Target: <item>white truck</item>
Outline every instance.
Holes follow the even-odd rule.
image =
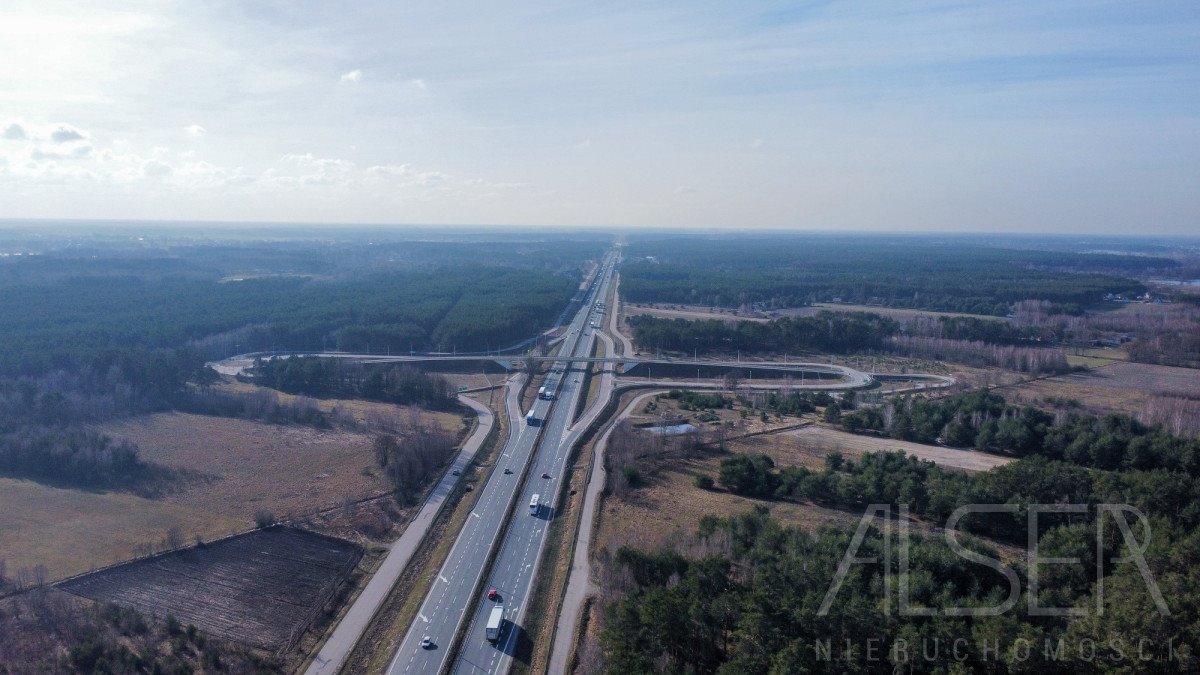
[[[529,509],[530,515],[537,516],[540,510],[540,494],[534,494],[531,499],[529,505]]]
[[[503,624],[504,608],[501,606],[492,607],[485,629],[486,633],[486,637],[489,642],[495,643],[499,640],[501,629]]]

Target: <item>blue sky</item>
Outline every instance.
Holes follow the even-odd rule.
[[[1200,4],[1187,1],[826,2],[428,3],[364,2],[8,2],[0,7],[0,217],[89,218],[832,229],[1193,233],[1200,228]]]

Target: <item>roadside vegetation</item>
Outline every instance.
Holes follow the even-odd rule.
[[[211,637],[171,617],[160,619],[109,603],[95,603],[84,601],[56,590],[41,589],[0,602],[0,673],[16,675],[24,673],[57,672],[92,673],[279,673],[281,665],[274,657],[227,640]]]

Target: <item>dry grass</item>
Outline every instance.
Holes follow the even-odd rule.
[[[770,320],[758,313],[743,313],[736,310],[700,306],[682,305],[658,304],[636,305],[627,303],[624,307],[624,316],[648,315],[663,318],[701,319],[716,319],[732,322],[744,320],[764,322]]]
[[[758,504],[766,504],[781,522],[813,531],[824,525],[856,523],[860,515],[806,503],[770,502],[739,496],[719,490],[699,490],[693,484],[696,474],[717,475],[723,454],[710,454],[701,457],[674,459],[653,471],[648,486],[635,491],[627,498],[606,498],[595,548],[614,552],[622,545],[653,549],[694,533],[704,515],[727,515],[743,512]],[[1009,458],[962,450],[850,434],[821,426],[811,425],[774,434],[745,437],[728,442],[727,446],[732,452],[768,454],[778,465],[801,465],[816,469],[824,468],[824,457],[835,449],[849,456],[859,456],[867,452],[903,450],[907,453],[945,466],[973,471],[985,470],[1010,462]]]
[[[273,425],[245,420],[212,417],[180,413],[163,413],[107,424],[104,432],[137,442],[145,459],[175,468],[204,474],[204,478],[162,497],[164,501],[207,512],[243,519],[248,523],[256,510],[265,509],[279,515],[334,507],[348,500],[359,499],[383,491],[382,481],[375,476],[371,435],[338,430],[326,431],[305,427]]]
[[[1108,359],[1096,356],[1092,356],[1073,354],[1068,354],[1066,358],[1069,366],[1076,367],[1084,367],[1089,368],[1102,367],[1111,364],[1114,359]]]
[[[810,316],[824,310],[840,312],[867,312],[897,319],[906,319],[920,317],[937,317],[941,316],[970,317],[1000,320],[1005,320],[1004,318],[995,316],[953,312],[943,312],[928,310],[883,307],[881,306],[844,304],[817,303],[809,307],[784,310],[772,313],[787,316]]]
[[[1117,363],[1105,368],[1100,374],[1112,383],[1114,387],[1134,389],[1141,392],[1150,394],[1173,391],[1200,392],[1200,370],[1195,369],[1126,362]]]
[[[323,411],[327,413],[338,411],[350,416],[355,422],[367,426],[371,426],[381,420],[392,418],[407,418],[412,414],[409,407],[375,401],[336,399],[314,399],[292,395],[271,390],[285,405],[301,398],[310,401]],[[435,412],[422,410],[421,419],[428,422],[436,421],[448,429],[457,429],[461,422],[461,415],[453,412]],[[252,393],[264,389],[256,385],[234,381],[218,384],[218,388],[237,393]],[[465,376],[464,383],[476,382],[483,386],[487,381],[481,376]],[[449,377],[453,383],[459,381]]]
[[[1004,392],[1017,400],[1035,401],[1049,397],[1072,399],[1095,411],[1134,414],[1143,411],[1149,398],[1158,393],[1200,391],[1200,370],[1128,362],[1112,361],[1102,367],[1093,368],[1087,371],[1038,380],[1014,386]]]
[[[693,481],[696,474],[716,475],[720,459],[728,455],[710,455],[705,457],[673,460],[670,466],[660,468],[649,477],[649,485],[638,489],[625,498],[607,497],[603,505],[594,550],[603,558],[603,551],[614,554],[622,545],[646,549],[657,549],[694,534],[705,515],[725,516],[745,512],[757,505],[768,505],[774,517],[783,523],[814,531],[825,525],[834,524],[853,526],[859,519],[859,515],[814,505],[783,502],[766,502],[717,490],[706,491],[695,487]]]
[[[812,425],[769,435],[740,439],[729,444],[730,450],[740,453],[767,454],[778,466],[798,465],[816,469],[824,468],[824,458],[834,450],[852,458],[873,452],[887,452],[902,451],[906,454],[947,467],[973,471],[985,471],[1010,462],[1011,458],[963,449],[948,448],[892,439],[852,434],[825,426]]]
[[[53,580],[132,558],[151,545],[157,546],[172,528],[189,541],[196,536],[209,539],[249,528],[257,511],[266,510],[277,516],[314,513],[386,492],[384,484],[375,474],[371,435],[362,432],[318,429],[179,413],[162,413],[113,422],[102,427],[105,433],[137,442],[145,459],[177,469],[189,477],[159,499],[147,499],[121,493],[97,493],[49,487],[26,481],[0,480],[0,555],[11,570],[45,564]],[[354,401],[320,401],[326,410],[337,406],[362,421],[383,416],[411,416],[409,409],[385,404]],[[421,420],[458,431],[463,418],[454,413],[421,413]],[[365,519],[370,508],[345,515]]]
[[[245,528],[244,520],[172,503],[147,499],[123,493],[95,493],[51,487],[28,481],[0,479],[0,557],[6,560],[10,576],[22,567],[32,568],[39,564],[47,566],[51,581],[131,558],[137,547],[162,540],[169,529],[176,528],[185,538],[200,536],[208,540]]]

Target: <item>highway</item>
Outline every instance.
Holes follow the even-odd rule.
[[[538,517],[528,515],[527,501],[533,492],[545,495],[542,499],[548,504],[557,476],[546,482],[539,476],[555,464],[543,460],[561,452],[558,441],[571,417],[571,401],[577,395],[580,373],[566,371],[557,397],[563,402],[536,399],[532,415],[545,423],[538,425],[527,425],[516,408],[515,388],[510,389],[507,405],[512,430],[494,471],[480,492],[478,499],[422,605],[416,619],[390,662],[388,672],[394,675],[437,673],[443,669],[450,648],[461,623],[474,616],[477,608],[491,604],[476,590],[523,480],[525,484],[513,512],[512,529],[521,531],[538,550],[548,522],[547,509]],[[611,277],[613,254],[608,254],[601,266],[602,273],[591,286],[582,306],[568,327],[562,348],[566,353],[590,353],[594,332],[588,326],[596,297],[602,298]],[[521,606],[514,597],[503,596],[507,616],[515,615]],[[541,434],[552,440],[552,452],[535,452]],[[472,626],[464,642],[464,649],[483,636],[482,627],[476,632]],[[433,644],[426,649],[420,645],[426,636]],[[532,458],[536,458],[526,480],[525,471]],[[501,640],[501,646],[512,633],[511,629]],[[565,455],[558,463],[560,474]],[[503,550],[499,560],[506,560]],[[505,541],[514,541],[514,534]]]
[[[522,507],[514,515],[484,589],[496,589],[504,609],[505,623],[498,643],[492,644],[485,639],[484,627],[494,602],[483,599],[474,607],[472,623],[466,632],[454,669],[455,673],[502,673],[507,671],[521,637],[525,613],[550,522],[555,515],[553,509],[571,448],[586,424],[572,424],[573,411],[577,410],[586,382],[581,370],[568,370],[558,393],[559,400],[546,423],[541,441],[518,505]],[[599,324],[604,312],[599,311],[583,317],[587,323],[572,324],[571,329],[582,328],[584,335],[569,334],[569,355],[585,357],[591,354],[598,330],[590,328],[592,320]],[[604,262],[604,273],[585,308],[593,307],[607,296],[612,277],[613,258],[609,255]],[[535,516],[526,508],[536,494],[541,505]],[[576,362],[573,367],[582,367],[582,362]]]
[[[333,675],[341,669],[357,642],[403,572],[412,556],[429,530],[442,506],[479,450],[494,425],[492,412],[483,404],[466,397],[460,397],[461,401],[472,408],[478,416],[479,423],[475,431],[463,446],[451,466],[431,492],[419,512],[408,525],[399,539],[392,544],[385,559],[307,668],[306,675]]]

